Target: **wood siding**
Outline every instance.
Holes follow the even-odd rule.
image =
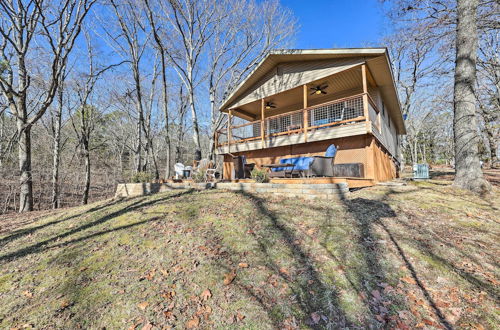
[[[378,108],[380,112],[380,126],[379,130],[372,129],[374,135],[391,154],[393,156],[396,158],[398,157],[398,151],[397,138],[396,127],[393,121],[390,117],[389,111],[387,109],[379,89],[375,87],[369,88],[369,93]]]
[[[366,134],[365,135],[335,139],[304,143],[278,147],[234,153],[234,155],[245,155],[248,163],[254,163],[259,167],[265,164],[279,163],[282,158],[298,157],[301,156],[305,157],[319,155],[323,155],[330,144],[335,144],[339,147],[335,160],[335,164],[358,163],[362,163],[365,170],[365,175],[363,179],[370,180],[374,182],[381,182],[394,179],[397,175],[397,170],[391,155],[387,152],[373,136]],[[223,166],[223,178],[229,180],[233,178],[233,161],[231,155],[225,154]]]

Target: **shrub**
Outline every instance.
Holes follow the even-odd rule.
[[[200,183],[205,182],[206,180],[206,170],[201,169],[201,170],[196,171],[192,173],[191,177],[193,181],[193,182]]]
[[[260,169],[254,168],[251,172],[251,178],[255,180],[256,182],[260,183],[264,183],[269,181],[269,177],[268,172],[264,169]]]
[[[130,182],[135,183],[148,183],[153,181],[153,176],[151,173],[145,172],[137,172],[137,173],[131,176],[130,178]]]

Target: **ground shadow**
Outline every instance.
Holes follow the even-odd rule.
[[[139,198],[127,206],[116,211],[103,216],[95,220],[77,227],[55,236],[32,245],[25,247],[13,252],[0,256],[0,262],[7,262],[15,260],[28,255],[42,252],[47,249],[49,244],[96,226],[107,222],[128,212],[139,210],[143,208],[146,208],[154,204],[164,202],[170,199],[192,193],[195,190],[189,190],[162,197],[149,200],[146,198]],[[60,246],[69,244],[69,242],[57,244]],[[89,235],[89,237],[98,235],[102,232]],[[82,239],[75,239],[74,241],[78,241]]]
[[[114,205],[120,201],[120,199],[116,199],[111,201],[102,203],[102,204],[91,208],[82,213],[76,213],[66,218],[64,215],[57,217],[58,219],[33,227],[20,229],[13,231],[7,236],[0,239],[0,247],[4,246],[10,242],[28,235],[30,235],[41,229],[64,222],[65,222],[83,215],[88,215]]]
[[[267,230],[251,231],[251,234],[259,247],[259,251],[264,257],[265,266],[289,285],[296,298],[302,314],[307,318],[303,321],[312,328],[338,327],[343,328],[353,326],[347,317],[339,302],[338,293],[335,287],[326,284],[316,269],[315,262],[309,254],[300,244],[298,238],[292,229],[287,226],[276,214],[267,207],[266,200],[248,192],[238,192],[253,204],[258,213],[267,220]],[[304,280],[293,279],[287,274],[281,270],[278,261],[271,254],[272,242],[283,242],[293,258]],[[258,220],[252,219],[248,224],[251,228],[255,228]],[[269,309],[262,297],[258,300],[264,305],[265,309]],[[320,320],[313,320],[310,316],[314,314],[319,316]],[[254,296],[260,296],[262,292],[258,293],[250,293]],[[274,318],[274,322],[278,323],[280,321]],[[278,238],[273,238],[274,234]]]
[[[383,197],[381,201],[361,198],[349,199],[345,194],[341,193],[340,199],[348,211],[355,219],[359,223],[360,239],[360,245],[365,250],[366,262],[370,268],[370,272],[378,280],[383,280],[384,276],[383,269],[380,261],[383,260],[383,256],[378,253],[372,246],[374,241],[378,240],[374,232],[376,227],[382,228],[389,238],[403,261],[420,290],[438,318],[442,326],[448,329],[452,328],[450,324],[425,287],[419,277],[413,265],[407,256],[399,243],[389,228],[384,222],[384,218],[396,218],[397,214],[388,203],[383,202],[387,197],[387,195]],[[370,279],[366,278],[366,274],[359,274],[362,279],[364,276],[369,283]],[[377,312],[376,305],[371,312]],[[367,245],[366,241],[373,242]],[[371,286],[376,285],[374,282]]]

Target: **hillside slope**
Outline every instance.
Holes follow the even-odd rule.
[[[82,207],[25,218],[19,216],[0,220],[0,328],[118,328],[143,329],[176,327],[181,328],[238,328],[253,329],[276,328],[372,327],[429,328],[455,327],[464,328],[491,328],[500,323],[498,314],[499,254],[499,220],[498,189],[486,200],[453,189],[444,181],[431,181],[399,187],[374,187],[356,192],[339,201],[309,201],[218,191],[179,191],[120,201],[109,200]]]

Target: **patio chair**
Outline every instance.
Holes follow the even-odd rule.
[[[209,168],[207,168],[205,173],[206,181],[214,181],[218,178],[219,170],[219,164],[216,164],[214,168],[212,161],[210,164]]]
[[[238,156],[231,155],[233,159],[234,170],[233,177],[235,179],[241,179],[250,178],[251,174],[251,172],[255,166],[255,164],[253,163],[248,163],[246,162],[246,158],[244,155]]]
[[[176,163],[174,166],[174,170],[176,177],[176,179],[181,179],[184,175],[184,171],[185,167],[184,164],[180,163]]]

